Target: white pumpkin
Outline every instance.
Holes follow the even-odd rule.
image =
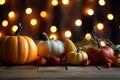
[[[38,54],[38,56],[42,56],[43,57],[52,55],[57,56],[61,56],[64,52],[65,50],[63,42],[59,40],[53,40],[49,39],[46,33],[43,33],[43,35],[48,39],[45,41],[41,41],[37,42]]]

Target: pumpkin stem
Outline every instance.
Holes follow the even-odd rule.
[[[115,45],[108,39],[106,40],[108,43],[108,45],[112,47],[113,49]]]
[[[49,38],[47,34],[48,33],[43,32],[43,37],[44,35],[45,40],[49,40]]]
[[[82,49],[80,48],[78,48],[77,51],[77,53]]]
[[[22,29],[21,23],[19,23],[19,26],[17,30],[14,35],[17,36],[19,35]]]
[[[101,43],[100,45],[100,41],[97,36],[97,32],[95,28],[95,26],[92,32],[94,40],[97,42],[98,46],[98,48],[102,48]]]

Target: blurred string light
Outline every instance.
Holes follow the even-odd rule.
[[[98,2],[100,6],[105,6],[105,0],[99,0]]]
[[[68,5],[69,4],[69,0],[62,0],[62,2],[64,5]]]
[[[72,35],[71,31],[67,30],[67,32],[66,30],[64,34],[66,38],[70,38]]]
[[[2,32],[0,32],[0,39],[2,36]]]
[[[0,0],[0,5],[4,5],[6,1],[7,0]]]
[[[77,26],[81,26],[82,24],[82,20],[81,19],[77,19],[76,21],[75,19],[75,25]]]
[[[8,14],[9,19],[10,18],[13,18],[15,16],[15,12],[14,11],[10,11]]]
[[[104,27],[103,23],[98,23],[97,25],[97,29],[100,30],[102,30]]]
[[[32,8],[26,8],[25,13],[27,14],[31,14],[32,12]]]
[[[17,25],[13,25],[12,27],[12,31],[15,32],[17,31],[18,27]]]
[[[2,33],[0,31],[0,39],[2,37]]]
[[[58,0],[52,0],[51,2],[52,6],[57,6],[58,4]]]
[[[7,27],[8,25],[8,21],[7,20],[3,20],[2,23],[2,24],[3,27]]]
[[[91,16],[94,15],[94,10],[92,9],[88,9],[87,12],[87,14]]]
[[[31,25],[34,26],[37,24],[37,20],[35,19],[31,19],[30,22]]]
[[[40,14],[41,17],[45,18],[47,16],[47,12],[45,11],[41,11]]]
[[[100,41],[101,46],[106,46],[106,45],[105,41]]]
[[[57,31],[57,27],[55,26],[51,26],[50,29],[51,32],[56,32]]]
[[[85,35],[85,39],[89,41],[92,39],[92,35],[90,33],[86,33]]]
[[[113,14],[110,14],[110,12],[107,16],[108,21],[109,20],[113,20],[114,18]]]
[[[51,34],[50,37],[51,39],[56,40],[57,39],[57,35],[53,34]]]

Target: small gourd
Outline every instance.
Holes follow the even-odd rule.
[[[78,51],[70,51],[67,55],[67,59],[69,64],[74,65],[80,65],[83,61],[88,60],[88,56],[86,52],[85,51],[81,51],[79,48]]]

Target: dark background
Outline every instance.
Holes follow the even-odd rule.
[[[100,38],[109,39],[115,44],[120,44],[120,36],[119,38],[120,32],[120,0],[105,0],[106,2],[105,6],[99,6],[98,1],[99,0],[70,0],[70,4],[66,6],[61,3],[61,0],[57,0],[59,1],[59,5],[57,6],[51,6],[51,1],[53,0],[6,0],[6,2],[4,5],[0,5],[0,31],[4,33],[4,35],[13,35],[13,32],[12,34],[11,30],[12,25],[18,25],[19,22],[21,22],[23,28],[20,34],[23,35],[31,36],[33,39],[38,40],[42,37],[41,36],[42,32],[45,32],[49,34],[51,33],[49,29],[51,25],[56,25],[58,29],[57,33],[59,37],[59,39],[63,40],[63,31],[67,30],[67,29],[71,30],[72,34],[72,35],[71,39],[75,42],[82,40],[86,33],[91,33],[93,29],[94,24],[97,22],[101,22],[103,23],[105,27],[103,31],[100,31],[99,30],[98,35]],[[93,8],[95,13],[94,14],[93,16],[89,16],[84,14],[84,9],[88,6],[89,6]],[[13,10],[18,14],[17,19],[10,21],[7,16],[9,11],[10,11]],[[29,23],[29,19],[33,17],[36,18],[39,22],[39,24],[34,29]],[[73,23],[75,19],[76,19],[79,18],[82,20],[82,26],[81,26],[78,28],[77,29]],[[39,15],[42,10],[43,12],[43,10],[47,11],[49,15],[49,17],[48,19],[44,19]],[[25,14],[25,10],[27,7],[31,7],[33,10],[33,11],[32,15],[27,15]],[[114,20],[111,21],[107,20],[106,15],[106,14],[111,13],[114,15]],[[6,28],[2,27],[2,21],[5,20],[5,19],[9,21],[9,24]]]

